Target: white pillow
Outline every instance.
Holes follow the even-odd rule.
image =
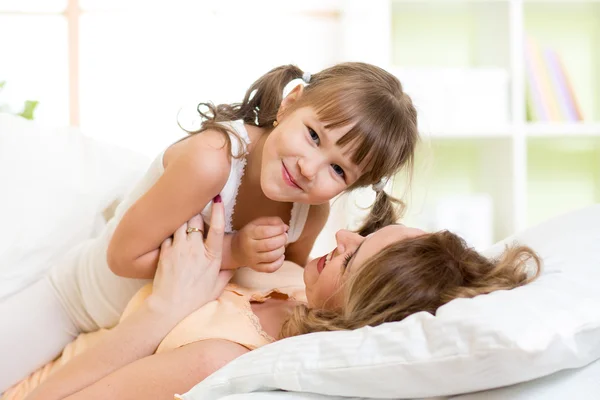
[[[99,142],[83,135],[77,128],[46,128],[37,123],[7,114],[0,115],[0,300],[36,280],[71,247],[93,235],[104,209],[138,179],[148,165],[148,160],[134,152]]]
[[[581,367],[600,358],[600,220],[600,204],[549,221],[505,241],[517,240],[535,248],[545,260],[544,275],[529,285],[509,291],[500,291],[470,299],[457,299],[440,308],[435,316],[424,312],[413,315],[400,322],[385,324],[374,328],[368,327],[349,332],[334,332],[310,334],[280,341],[246,354],[215,373],[183,395],[183,399],[217,399],[226,395],[262,390],[277,389],[333,395],[381,398],[415,398],[452,395],[494,388],[526,381],[565,369]],[[486,252],[487,256],[496,254],[504,247],[502,242]]]

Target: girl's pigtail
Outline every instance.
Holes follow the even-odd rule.
[[[215,105],[210,102],[198,103],[197,110],[203,121],[199,129],[193,130],[185,129],[178,120],[179,126],[189,134],[196,134],[210,129],[218,131],[224,134],[227,146],[231,147],[230,134],[238,140],[240,150],[244,148],[242,140],[236,132],[223,125],[222,123],[242,119],[244,123],[261,127],[272,126],[277,117],[277,113],[283,98],[283,91],[286,85],[292,80],[303,76],[303,71],[293,65],[284,65],[273,69],[254,82],[247,91],[242,103],[226,104]],[[243,151],[238,154],[232,154],[236,158],[244,157]]]
[[[283,91],[286,85],[293,79],[301,78],[303,74],[302,70],[293,65],[285,65],[273,69],[253,83],[246,93],[243,102],[240,106],[239,111],[239,118],[244,120],[245,123],[251,124],[260,127],[267,127],[272,126],[273,122],[277,119],[277,113],[283,99]]]
[[[375,201],[368,216],[361,227],[356,231],[362,236],[366,236],[386,226],[397,222],[403,215],[406,207],[404,202],[389,195],[383,190],[377,192]]]

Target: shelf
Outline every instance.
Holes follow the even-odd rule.
[[[423,128],[420,130],[420,134],[423,139],[438,140],[449,139],[447,140],[460,139],[475,139],[498,138],[504,138],[508,139],[513,136],[514,128],[510,124],[503,127],[459,127],[437,128]]]
[[[492,4],[497,3],[507,3],[515,0],[390,0],[395,4],[413,4],[415,3],[422,4],[443,5],[466,5],[474,3]]]
[[[525,125],[525,134],[529,137],[562,137],[585,136],[600,137],[600,123],[591,123],[579,122],[567,123],[569,122],[561,123],[547,123],[537,122]]]
[[[517,136],[521,131],[529,138],[574,138],[585,137],[600,138],[600,123],[582,122],[566,123],[547,123],[537,122],[522,125],[514,124],[509,124],[490,127],[480,127],[464,126],[432,128],[430,127],[421,127],[420,132],[421,136],[425,139],[437,140],[444,139],[474,139],[497,138],[507,138]]]
[[[523,0],[525,5],[534,4],[554,4],[561,5],[574,6],[590,4],[600,4],[600,0]]]
[[[407,222],[429,229],[438,229],[441,221],[453,221],[461,228],[460,220],[469,220],[468,203],[476,209],[481,195],[492,200],[493,238],[498,239],[547,218],[600,200],[600,77],[597,73],[600,65],[600,0],[390,0],[385,32],[387,41],[381,48],[384,54],[379,59],[385,60],[413,100],[418,112],[422,145],[416,157],[415,174],[409,200]],[[527,122],[524,110],[527,72],[525,52],[527,35],[534,37],[543,45],[556,51],[564,64],[583,115],[583,122]]]

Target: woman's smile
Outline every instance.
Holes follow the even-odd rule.
[[[317,270],[320,275],[327,263],[331,260],[333,251],[321,257],[318,262],[317,266]]]

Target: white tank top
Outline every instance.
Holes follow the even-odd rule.
[[[117,323],[124,308],[133,295],[150,280],[118,277],[109,269],[106,258],[111,237],[126,211],[144,194],[153,186],[164,172],[163,151],[151,164],[143,177],[132,189],[115,210],[115,214],[98,237],[83,243],[70,251],[61,263],[52,268],[49,275],[51,281],[63,303],[71,315],[78,320],[84,331],[113,327]],[[226,215],[226,232],[233,233],[232,220],[236,199],[246,163],[246,157],[232,158],[229,177],[221,193]],[[306,221],[310,205],[294,202],[289,223],[288,244],[298,240]],[[233,155],[244,154],[250,139],[242,120],[222,123],[233,129],[242,140],[242,143],[230,134]],[[209,203],[201,213],[205,220],[210,220],[212,203]],[[240,150],[240,144],[245,147]]]

